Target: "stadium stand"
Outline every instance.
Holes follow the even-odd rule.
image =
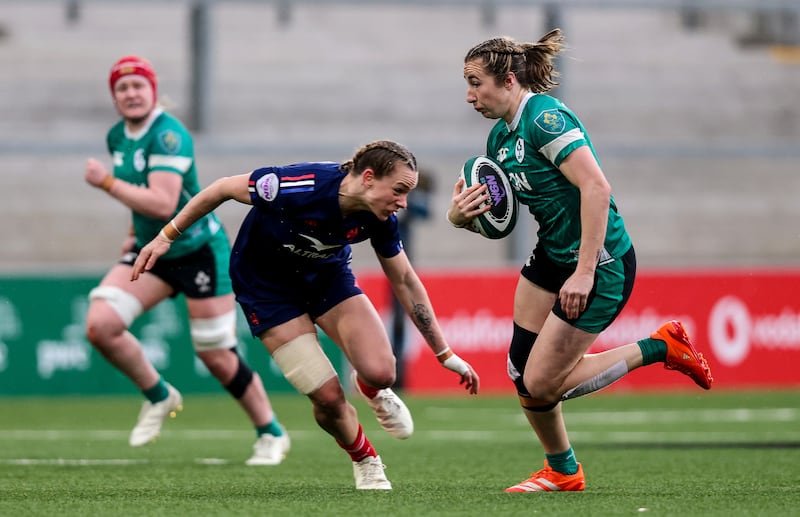
[[[798,161],[800,157],[800,65],[777,59],[766,48],[738,44],[747,17],[718,14],[700,28],[687,28],[679,11],[650,9],[570,8],[563,11],[563,27],[570,49],[561,61],[563,84],[557,93],[582,117],[592,136],[636,244],[641,266],[769,265],[794,263],[800,251],[797,223],[800,217]],[[297,5],[288,13],[258,2],[227,2],[213,6],[209,39],[211,55],[208,127],[196,135],[200,173],[206,184],[218,176],[245,172],[257,166],[312,158],[342,160],[362,143],[378,138],[392,138],[407,144],[437,177],[432,216],[415,231],[415,260],[422,267],[440,267],[517,264],[507,241],[492,242],[452,229],[443,217],[453,182],[464,159],[481,152],[489,126],[464,103],[463,55],[472,44],[499,33],[533,41],[546,31],[541,8],[500,7],[490,25],[477,8],[407,6]],[[109,65],[123,53],[147,55],[160,73],[160,91],[175,114],[188,119],[190,69],[189,22],[186,2],[84,2],[71,19],[62,2],[9,2],[0,11],[0,130],[0,265],[3,271],[98,269],[113,261],[128,226],[126,210],[83,183],[83,163],[89,155],[105,157],[104,135],[116,118],[109,101],[106,79]],[[219,212],[233,233],[246,207],[226,206]]]

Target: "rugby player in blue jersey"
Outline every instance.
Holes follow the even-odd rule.
[[[417,160],[407,148],[393,141],[376,141],[363,146],[346,163],[320,162],[260,168],[250,173],[218,179],[194,197],[141,252],[134,265],[132,278],[146,277],[179,238],[222,203],[232,199],[252,206],[241,226],[232,251],[230,272],[236,297],[255,336],[260,339],[288,381],[311,401],[316,422],[347,452],[352,460],[356,489],[391,490],[383,462],[364,433],[354,407],[347,400],[337,373],[318,342],[317,325],[340,347],[354,369],[351,382],[370,405],[383,429],[401,440],[413,433],[413,418],[402,400],[391,390],[396,373],[391,344],[378,312],[359,288],[351,268],[351,245],[368,239],[398,299],[442,365],[458,374],[459,381],[471,395],[479,391],[479,378],[473,368],[450,349],[438,323],[425,288],[402,249],[396,212],[407,207],[408,194],[418,185]]]

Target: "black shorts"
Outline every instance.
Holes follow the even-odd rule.
[[[578,328],[591,333],[599,333],[610,325],[617,317],[629,299],[633,288],[636,271],[636,260],[634,250],[632,246],[622,257],[599,265],[595,272],[595,281],[587,300],[586,308],[577,318],[569,319],[563,311],[558,298],[552,309],[553,313],[564,321]],[[538,246],[521,270],[521,275],[536,285],[552,293],[558,294],[564,283],[575,271],[575,267],[566,267],[555,263],[548,257],[543,249]]]
[[[208,298],[230,294],[232,290],[227,272],[228,262],[228,256],[219,254],[210,244],[205,244],[197,250],[181,257],[173,259],[159,259],[149,273],[153,274],[168,284],[173,288],[172,298],[182,293],[188,298],[197,299]],[[135,247],[131,252],[127,253],[120,259],[119,263],[132,266],[138,256],[141,248]]]

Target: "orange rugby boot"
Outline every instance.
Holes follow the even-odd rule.
[[[569,491],[583,491],[585,487],[585,477],[581,464],[578,462],[578,470],[575,474],[569,475],[554,471],[548,464],[547,460],[545,460],[543,469],[535,473],[532,473],[530,478],[514,486],[505,489],[505,493],[534,492]]]
[[[673,320],[662,325],[650,338],[663,340],[667,346],[667,353],[664,365],[666,369],[675,370],[687,375],[698,385],[706,390],[710,389],[713,379],[708,363],[702,353],[697,352],[691,342],[688,333],[679,321]]]

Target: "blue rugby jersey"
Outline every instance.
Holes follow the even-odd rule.
[[[347,263],[351,256],[351,244],[369,240],[376,253],[387,258],[397,255],[402,248],[396,215],[392,215],[384,222],[368,211],[361,211],[343,217],[339,202],[339,187],[346,174],[339,169],[340,164],[332,162],[308,162],[284,166],[259,168],[251,173],[249,184],[252,207],[242,223],[232,251],[231,275],[248,276],[244,271],[255,272],[262,268],[288,268],[296,272],[312,272],[320,266],[337,263]]]

